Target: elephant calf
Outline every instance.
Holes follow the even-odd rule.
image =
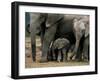
[[[70,46],[70,43],[68,39],[65,38],[59,38],[54,41],[52,45],[52,51],[53,51],[53,59],[56,59],[56,56],[57,56],[57,60],[59,62],[61,61],[61,58],[62,60],[65,61],[67,60],[67,52],[68,52]],[[55,50],[57,50],[57,53],[55,53]],[[62,59],[63,56],[63,59]],[[57,55],[56,55],[57,54]]]

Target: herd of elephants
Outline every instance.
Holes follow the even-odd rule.
[[[68,60],[85,61],[89,61],[89,15],[70,14],[65,14],[47,13],[40,13],[26,12],[25,18],[26,18],[25,22],[26,26],[26,31],[29,32],[31,39],[32,57],[33,62],[37,61],[36,60],[36,35],[38,35],[40,37],[42,46],[41,51],[42,49],[42,53],[41,57],[40,62],[57,61],[64,61],[64,62]],[[69,58],[68,56],[68,53],[70,50],[71,54]]]

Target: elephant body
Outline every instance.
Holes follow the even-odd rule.
[[[70,45],[70,44],[69,40],[68,40],[64,38],[59,38],[55,40],[52,45],[53,57],[54,61],[56,58],[56,56],[57,56],[57,61],[60,62],[61,60],[66,61],[67,59],[67,53],[69,49]],[[57,51],[57,55],[56,55],[54,54],[56,54],[55,51],[56,49]],[[64,59],[61,58],[62,56],[63,58]]]

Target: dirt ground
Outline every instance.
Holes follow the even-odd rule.
[[[41,52],[40,48],[41,44],[38,42],[41,40],[37,40],[38,46],[37,44],[36,55],[36,59],[37,59],[35,63],[34,64],[32,60],[32,56],[31,52],[32,54],[31,49],[31,42],[30,37],[26,37],[25,42],[25,68],[31,68],[44,67],[55,67],[68,66],[78,66],[89,65],[89,62],[77,62],[73,61],[61,62],[56,62],[52,61],[44,63],[40,63],[37,61],[39,61],[41,56]]]

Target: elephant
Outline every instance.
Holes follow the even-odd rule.
[[[87,30],[89,30],[88,28],[84,28],[83,29],[84,25],[82,28],[82,29],[77,27],[75,24],[75,22],[79,22],[80,21],[86,23],[89,21],[84,19],[88,16],[83,17],[85,16],[75,15],[71,15],[59,14],[55,14],[39,13],[34,13],[30,12],[29,14],[30,20],[28,26],[30,28],[26,29],[29,30],[31,36],[31,40],[32,54],[33,61],[35,61],[36,51],[35,52],[36,48],[35,41],[35,36],[38,35],[41,37],[42,49],[42,53],[41,62],[46,62],[47,60],[48,53],[49,47],[51,43],[51,42],[60,37],[67,38],[70,42],[71,44],[75,44],[75,47],[73,51],[73,55],[71,56],[74,56],[75,55],[77,51],[79,46],[79,42],[83,34],[81,33],[84,33],[84,29],[85,29],[85,32],[86,33],[85,36],[89,35],[88,34],[88,31],[86,31]],[[76,30],[81,30],[81,32],[77,31],[76,33]],[[75,25],[76,27],[73,26]]]
[[[76,57],[78,50],[79,48],[80,50],[79,46],[82,38],[85,34],[85,29],[86,29],[84,21],[83,23],[83,18],[77,18],[77,17],[73,19],[73,29],[76,40],[75,47],[73,51],[73,53],[71,57],[71,60],[74,55]],[[80,55],[79,54],[79,56],[80,56]]]
[[[88,21],[85,21],[84,16],[77,15],[73,15],[57,14],[48,14],[46,18],[46,22],[45,24],[46,28],[43,41],[42,52],[41,62],[46,62],[47,60],[47,55],[49,47],[51,42],[55,40],[57,38],[63,37],[68,39],[69,40],[71,44],[75,44],[75,45],[72,56],[71,57],[71,58],[76,55],[77,55],[78,47],[79,49],[80,39],[81,39],[84,34],[85,36],[85,30],[86,32],[85,28],[86,30],[84,22],[86,23]],[[81,25],[78,25],[79,24]]]
[[[27,22],[29,22],[25,25],[27,26],[26,29],[30,34],[31,40],[32,54],[33,63],[36,59],[36,35],[40,36],[41,40],[41,44],[42,42],[45,30],[45,18],[46,14],[44,13],[37,13],[27,12],[28,16],[28,17],[26,16],[26,18]],[[27,19],[29,16],[29,19],[27,20]]]
[[[67,54],[70,47],[70,41],[65,38],[59,38],[55,40],[52,45],[52,49],[53,53],[52,51],[53,55],[53,59],[55,60],[56,58],[56,54],[57,54],[57,60],[59,63],[62,59],[64,63],[67,59]],[[58,50],[57,53],[56,52],[55,54],[55,50]],[[61,58],[62,56],[63,58],[64,59]]]
[[[89,60],[89,16],[84,16],[84,17],[80,19],[83,24],[84,24],[85,28],[85,32],[83,36],[81,38],[79,47],[76,57],[77,58],[79,59],[76,59],[80,61],[85,59],[88,60]]]

